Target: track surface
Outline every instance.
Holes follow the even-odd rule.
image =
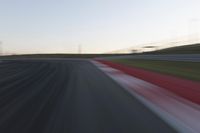
[[[84,60],[43,60],[38,61],[36,60],[28,61],[24,60],[19,61],[3,61],[0,65],[0,132],[3,133],[135,133],[171,133],[176,132],[174,130],[142,104],[134,98],[122,88],[88,61]]]
[[[142,55],[126,55],[122,56],[110,57],[106,57],[101,59],[138,59],[153,60],[159,60],[164,61],[162,60],[169,61],[179,61],[194,62],[200,62],[200,54],[156,54],[158,55],[150,54],[146,54]]]

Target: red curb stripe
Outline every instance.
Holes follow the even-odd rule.
[[[102,60],[96,60],[98,61],[113,68],[123,71],[125,73],[141,79],[159,86],[168,90],[188,100],[197,104],[200,104],[200,83],[185,79],[178,78],[173,76],[167,75],[162,74],[146,70],[138,68],[133,67],[129,67],[124,65],[119,64],[108,61]]]

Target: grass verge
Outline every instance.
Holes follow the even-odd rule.
[[[115,60],[110,60],[116,63],[125,64],[123,65],[131,66],[139,68],[144,68],[142,69],[150,70],[156,72],[167,74],[180,77],[183,78],[189,79],[191,80],[200,81],[200,62],[189,62],[165,61],[150,60],[146,60],[128,59],[113,59]]]

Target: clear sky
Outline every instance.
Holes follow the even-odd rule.
[[[200,20],[200,0],[0,0],[0,39],[3,43],[4,51],[12,53],[40,53],[42,52],[47,53],[51,52],[56,53],[76,53],[78,50],[78,45],[82,45],[82,52],[92,53],[99,52],[97,53],[106,52],[149,42],[178,36],[187,35],[190,31],[192,23],[197,20]]]

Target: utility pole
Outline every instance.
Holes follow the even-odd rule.
[[[78,53],[81,54],[82,54],[82,48],[81,44],[79,44],[78,49]]]
[[[1,40],[0,43],[0,55],[3,55],[3,45],[2,47],[3,44]]]

